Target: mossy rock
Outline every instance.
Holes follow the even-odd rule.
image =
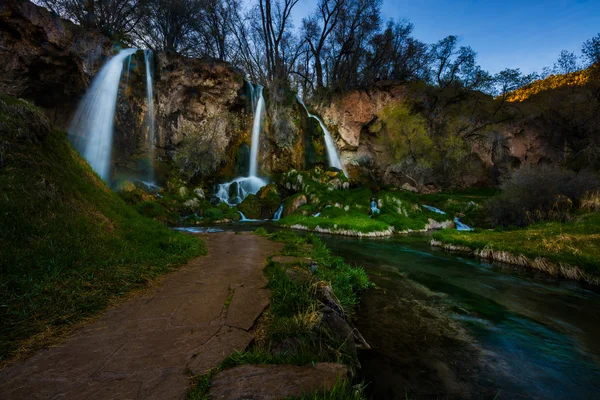
[[[238,209],[244,214],[246,218],[253,219],[258,219],[261,214],[261,206],[260,201],[257,195],[250,194],[246,197],[242,203],[238,205]]]
[[[307,199],[305,195],[300,193],[294,195],[287,198],[284,203],[283,215],[284,217],[288,215],[293,214],[299,208],[307,203]]]
[[[280,206],[282,202],[282,200],[277,187],[275,184],[269,184],[260,189],[257,194],[261,207],[261,218],[266,219],[271,218]]]

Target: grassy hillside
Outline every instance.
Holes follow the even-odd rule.
[[[38,348],[69,329],[75,323],[93,315],[107,306],[114,297],[143,286],[150,280],[193,257],[205,253],[201,240],[171,231],[156,221],[144,217],[128,206],[102,182],[85,161],[71,148],[64,133],[55,131],[37,109],[23,101],[0,95],[0,322],[0,365],[9,358]]]

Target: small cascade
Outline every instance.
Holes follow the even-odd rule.
[[[256,219],[250,219],[246,218],[246,216],[240,211],[237,212],[240,214],[241,220],[240,218],[239,222],[259,222],[264,220]]]
[[[274,215],[273,220],[278,221],[276,220],[280,220],[283,212],[284,204],[282,203],[277,210]]]
[[[456,228],[456,230],[461,231],[473,231],[474,229],[461,222],[458,217],[455,217],[454,220]]]
[[[447,214],[443,211],[435,207],[430,206],[426,205],[423,205],[423,207],[430,211],[440,214],[444,215]]]
[[[115,110],[120,81],[125,60],[138,49],[127,49],[122,51],[108,61],[100,70],[93,80],[90,88],[85,95],[80,104],[71,123],[69,130],[69,138],[74,147],[80,152],[102,179],[106,181],[109,180],[113,138]]]
[[[153,98],[153,84],[151,63],[153,54],[151,50],[144,50],[144,56],[146,68],[146,81],[147,103],[147,113],[146,117],[148,129],[148,133],[147,137],[148,143],[148,155],[149,163],[148,178],[150,181],[154,181],[154,167],[155,145],[155,118]]]
[[[314,217],[320,217],[321,213],[322,212],[318,212],[312,215]]]
[[[257,91],[258,98],[254,115],[249,171],[249,177],[239,177],[230,182],[217,185],[215,197],[231,206],[235,206],[239,204],[250,194],[255,194],[268,183],[258,176],[258,149],[260,140],[261,126],[261,121],[263,116],[265,104],[261,86],[258,86]]]
[[[309,112],[305,104],[300,96],[297,97],[298,102],[303,106],[306,111],[308,116],[317,120],[319,123],[324,133],[324,139],[326,146],[329,162],[330,167],[333,167],[343,171],[346,177],[348,176],[341,162],[339,154],[336,146],[332,138],[330,133],[321,119],[317,116]]]
[[[380,210],[377,205],[377,202],[374,198],[372,201],[371,199],[371,215],[380,214]]]
[[[255,194],[266,184],[265,181],[257,177],[239,177],[230,182],[219,184],[217,186],[215,197],[231,206],[239,205],[249,194]]]

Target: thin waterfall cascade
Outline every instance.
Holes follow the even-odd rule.
[[[218,184],[215,193],[215,197],[231,206],[239,205],[249,194],[255,194],[268,183],[258,176],[258,150],[265,103],[262,91],[262,86],[257,86],[257,90],[253,92],[258,97],[254,114],[250,160],[249,171],[249,176],[245,177],[239,177],[229,182]]]
[[[284,207],[284,206],[283,202],[276,211],[272,219],[276,221],[281,219]]]
[[[110,172],[116,105],[120,81],[125,60],[138,50],[136,49],[127,49],[121,51],[107,62],[93,79],[91,86],[80,103],[69,128],[69,139],[74,146],[83,156],[104,181],[108,181]]]
[[[458,217],[455,217],[454,220],[456,230],[461,231],[473,231],[474,229],[461,222]]]
[[[343,171],[347,178],[348,175],[342,164],[337,148],[330,133],[322,120],[317,116],[309,112],[307,107],[300,96],[297,97],[298,102],[303,106],[306,111],[308,116],[317,120],[319,123],[324,134],[324,139],[326,146],[330,167],[333,167]]]
[[[423,205],[423,207],[430,211],[440,214],[444,215],[447,213],[435,207],[426,205]]]
[[[262,86],[258,86],[256,91],[258,96],[258,99],[256,103],[256,107],[254,115],[253,128],[252,132],[251,147],[250,161],[249,176],[254,177],[258,176],[258,152],[262,122],[262,119],[265,106],[265,103],[263,95],[263,90]]]
[[[370,205],[371,211],[371,215],[380,214],[380,209],[378,208],[377,201],[373,199],[371,202],[371,207]]]
[[[148,129],[148,133],[147,137],[148,143],[148,153],[149,163],[148,180],[154,181],[154,166],[153,164],[155,152],[155,114],[154,110],[153,87],[152,65],[153,55],[152,50],[144,50],[144,56],[146,68],[146,81],[147,103],[147,113],[146,117]]]

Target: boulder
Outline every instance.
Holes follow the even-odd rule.
[[[264,365],[246,364],[222,371],[216,374],[212,381],[209,393],[209,397],[214,400],[276,400],[299,397],[307,394],[331,390],[338,382],[348,380],[348,370],[346,366],[336,363],[318,363],[307,366],[277,365]]]
[[[203,189],[201,188],[195,188],[193,191],[194,194],[198,199],[203,200],[205,199],[205,194]]]
[[[246,218],[251,219],[256,219],[260,218],[261,212],[261,205],[259,200],[256,195],[250,194],[244,200],[244,201],[237,206],[238,210],[244,214]]]
[[[292,214],[300,207],[307,204],[307,200],[304,194],[299,193],[287,199],[284,204],[283,215],[284,217],[288,215]]]

